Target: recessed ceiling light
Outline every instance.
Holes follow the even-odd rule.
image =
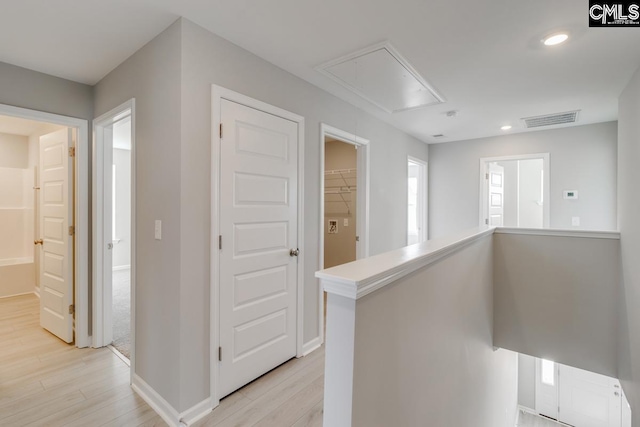
[[[511,129],[513,127],[510,125],[504,125],[506,126],[502,126],[501,129],[501,130],[506,131]]]
[[[564,42],[569,38],[568,34],[564,33],[558,33],[549,36],[543,39],[543,43],[547,46],[552,46],[560,44]]]

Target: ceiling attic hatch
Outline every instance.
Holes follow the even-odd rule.
[[[342,57],[321,65],[315,69],[390,114],[445,102],[445,100],[400,54],[390,43],[385,42]]]
[[[566,112],[547,115],[531,117],[521,119],[525,124],[526,128],[537,128],[541,127],[573,123],[577,122],[579,110]]]

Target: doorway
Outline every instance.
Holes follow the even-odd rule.
[[[480,158],[480,225],[499,227],[538,228],[548,228],[550,212],[549,181],[549,153],[539,154],[485,158]]]
[[[419,159],[409,156],[407,168],[407,186],[408,190],[407,199],[407,210],[408,214],[407,223],[407,245],[411,245],[424,242],[428,239],[427,194],[428,182],[427,163]]]
[[[88,346],[88,306],[86,232],[87,217],[86,186],[87,121],[0,104],[0,297],[11,297],[22,295],[27,298],[39,297],[39,325],[64,342],[80,347]]]
[[[126,363],[131,363],[134,351],[135,261],[134,183],[135,177],[134,146],[134,101],[131,100],[94,120],[94,212],[94,285],[96,301],[94,313],[94,347],[110,346]]]
[[[321,162],[320,169],[320,241],[319,266],[321,270],[369,256],[369,140],[322,123],[320,135]],[[319,287],[319,328],[319,336],[323,341],[326,315],[326,293]]]
[[[546,417],[570,425],[584,427],[626,427],[630,421],[631,413],[619,381],[614,378],[572,367],[552,361],[520,354],[518,372],[518,402],[521,410]]]

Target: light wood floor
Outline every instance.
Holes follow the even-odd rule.
[[[165,422],[129,387],[129,367],[109,349],[78,349],[63,342],[39,327],[39,300],[33,295],[0,299],[0,426],[166,426]],[[322,426],[323,394],[324,348],[302,358],[293,360],[272,371],[224,399],[214,411],[195,425],[220,427],[237,426],[318,426]]]

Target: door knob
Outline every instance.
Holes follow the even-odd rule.
[[[34,240],[34,245],[43,245],[43,239],[37,239],[39,240]]]
[[[289,254],[290,254],[291,257],[296,257],[298,256],[300,251],[299,250],[298,248],[294,249],[291,249]]]
[[[614,396],[619,396],[620,394],[616,391],[615,393],[614,391]]]
[[[107,245],[107,249],[110,250],[113,248],[113,243],[108,243]]]

